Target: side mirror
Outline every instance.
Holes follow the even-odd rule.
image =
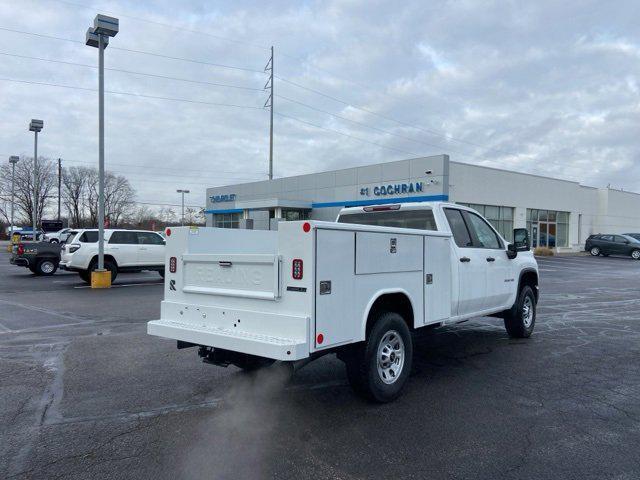
[[[518,251],[530,251],[529,231],[525,228],[518,228],[513,230],[513,234],[515,250]]]
[[[508,260],[509,259],[513,259],[517,258],[518,250],[516,245],[512,243],[507,246],[507,250],[506,251]]]

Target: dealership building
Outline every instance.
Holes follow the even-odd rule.
[[[278,221],[309,219],[333,221],[342,207],[373,205],[404,202],[448,201],[470,206],[483,214],[506,239],[510,240],[514,228],[528,228],[533,246],[547,246],[560,251],[582,250],[586,238],[593,233],[615,233],[640,232],[640,194],[606,188],[595,188],[560,179],[450,161],[449,155],[438,155],[256,182],[208,188],[205,213],[207,226],[234,228],[277,229]]]

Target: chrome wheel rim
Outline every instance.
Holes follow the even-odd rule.
[[[526,296],[523,303],[522,312],[522,320],[525,328],[529,328],[533,322],[534,306],[531,297]]]
[[[599,253],[599,249],[597,247],[593,247],[595,248],[592,248],[590,252],[592,254],[590,255],[597,256]]]
[[[52,273],[54,269],[54,264],[51,262],[43,262],[40,267],[43,273]]]
[[[632,252],[632,258],[638,260],[636,259],[640,259],[640,251],[636,250]]]
[[[405,346],[401,336],[396,330],[390,330],[384,335],[379,343],[377,351],[377,369],[380,379],[386,384],[393,384],[400,377],[404,365],[405,355]]]

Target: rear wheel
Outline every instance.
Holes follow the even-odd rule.
[[[56,271],[58,267],[58,263],[52,259],[45,258],[38,260],[35,269],[35,274],[43,276],[48,276],[53,275]]]
[[[593,256],[597,256],[600,255],[600,251],[599,247],[592,247],[590,250],[590,254]]]
[[[87,270],[83,270],[78,272],[81,279],[85,282],[90,284],[91,282],[91,272]]]
[[[505,313],[504,320],[505,327],[510,337],[515,338],[526,338],[530,337],[534,329],[536,317],[536,299],[533,290],[530,286],[525,285],[520,291],[516,302],[512,308]]]
[[[393,312],[381,312],[376,318],[366,341],[353,349],[345,359],[348,378],[351,385],[357,393],[370,400],[382,403],[390,402],[399,396],[407,380],[411,370],[413,350],[411,334],[404,319],[398,314]]]
[[[631,252],[631,257],[635,260],[640,260],[640,249],[636,249]]]
[[[118,271],[117,267],[115,263],[109,260],[105,259],[104,262],[104,268],[111,272],[111,282],[113,283],[117,277]],[[98,263],[95,259],[91,264],[89,268],[89,272],[92,272],[98,269]],[[91,283],[91,273],[89,273],[88,283]]]
[[[59,240],[55,239],[51,239],[50,242],[51,243],[59,243]]]

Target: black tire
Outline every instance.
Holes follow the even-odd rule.
[[[47,258],[43,258],[38,260],[35,267],[35,271],[36,275],[43,276],[49,276],[53,275],[56,271],[58,267],[58,263],[55,259]]]
[[[377,316],[365,342],[353,347],[352,351],[345,358],[348,379],[353,389],[360,395],[369,400],[381,403],[393,401],[399,396],[410,374],[412,364],[413,348],[411,334],[407,325],[402,316],[394,312],[381,312]],[[388,365],[400,363],[399,372],[392,375],[393,369],[385,369],[380,360],[385,357],[389,359]],[[391,346],[400,348],[385,349],[384,343]],[[402,352],[404,359],[397,356],[397,352]],[[385,351],[391,351],[391,355],[385,355]]]
[[[634,249],[631,253],[631,257],[635,260],[640,260],[640,249]]]
[[[592,247],[591,248],[589,251],[592,256],[599,256],[600,254],[600,248],[596,246]]]
[[[526,338],[530,337],[534,330],[536,317],[536,298],[532,288],[526,285],[521,288],[515,304],[512,308],[505,313],[504,322],[508,335],[512,338]]]
[[[165,271],[166,270],[162,269],[158,271],[159,275],[164,279],[165,277]]]
[[[78,272],[81,279],[86,283],[90,284],[91,282],[91,272],[88,270],[84,270]]]
[[[49,243],[59,243],[59,240],[55,239],[51,239]]]
[[[117,265],[113,262],[109,260],[105,259],[104,262],[104,268],[111,272],[111,283],[114,282],[118,274],[118,270]],[[97,260],[93,260],[89,268],[89,272],[91,272],[92,272],[98,268],[98,264]],[[89,283],[91,283],[91,274],[89,273],[89,279]]]

